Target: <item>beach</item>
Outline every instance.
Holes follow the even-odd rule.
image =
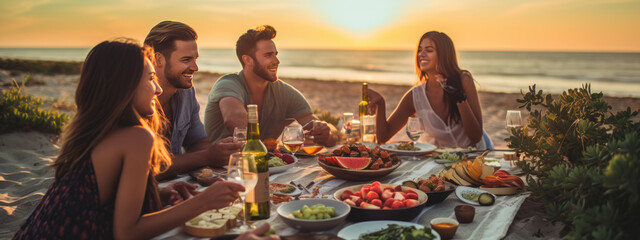
[[[0,135],[0,239],[10,238],[34,209],[53,180],[54,170],[47,166],[54,160],[59,148],[58,135],[33,132],[15,132]],[[329,112],[335,116],[340,116],[345,112],[356,112],[361,98],[361,84],[357,82],[335,81],[304,79],[286,79],[282,79],[295,87],[306,97],[312,107]],[[507,148],[504,140],[508,135],[504,127],[506,111],[517,109],[521,105],[515,101],[522,95],[513,93],[484,92],[480,87],[479,97],[482,108],[484,128],[489,134],[497,148]],[[51,76],[35,74],[31,78],[45,84],[27,86],[22,90],[29,95],[46,98],[44,109],[51,108],[69,113],[73,112],[73,101],[78,75],[55,75]],[[540,228],[546,238],[557,237],[559,229],[544,221],[538,206],[527,201],[518,214],[507,235],[506,239],[522,239],[531,238]],[[201,109],[200,115],[202,120],[209,91],[221,74],[202,72],[195,75],[194,84]],[[391,113],[400,99],[410,86],[371,83],[368,88],[376,90],[386,97],[387,116]],[[604,97],[608,104],[612,106],[614,112],[630,107],[634,110],[640,108],[640,98]],[[527,118],[526,110],[522,109],[523,119]]]

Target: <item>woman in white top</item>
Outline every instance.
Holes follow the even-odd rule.
[[[368,111],[372,114],[377,112],[376,123],[377,138],[380,143],[386,142],[406,124],[408,117],[415,115],[421,119],[425,131],[420,140],[441,147],[466,147],[473,146],[482,149],[486,148],[483,138],[482,114],[477,92],[471,74],[458,66],[456,54],[452,40],[443,32],[432,31],[421,35],[415,59],[417,80],[416,85],[406,92],[399,104],[389,117],[385,120],[385,99],[378,93],[369,89],[369,104]]]

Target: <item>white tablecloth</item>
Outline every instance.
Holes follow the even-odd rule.
[[[514,195],[506,196],[498,196],[494,205],[488,206],[475,206],[476,214],[473,222],[459,225],[454,239],[499,239],[505,236],[509,227],[522,203],[529,195],[528,191]],[[372,182],[373,181],[359,182],[349,181],[336,178],[321,168],[317,163],[317,157],[298,157],[299,161],[296,165],[284,172],[270,175],[270,182],[288,183],[292,181],[306,185],[314,180],[314,185],[308,189],[310,190],[317,185],[321,185],[320,193],[331,197],[336,190],[349,186]],[[377,180],[384,184],[400,184],[406,180],[413,180],[419,177],[425,178],[433,174],[438,175],[445,167],[429,158],[423,156],[420,161],[409,161],[410,157],[401,157],[402,163],[398,168],[388,175]],[[433,218],[442,217],[448,217],[455,218],[454,209],[456,205],[465,204],[456,197],[455,192],[450,195],[443,202],[424,208],[421,214],[411,221],[429,227],[429,223]],[[299,233],[296,229],[289,227],[277,216],[276,210],[279,205],[271,204],[271,217],[265,221],[269,222],[279,235],[289,235]],[[182,232],[181,226],[155,238],[159,239],[197,239]],[[325,233],[338,233],[342,228],[354,223],[348,221],[343,224]],[[509,163],[502,161],[503,169],[510,170]],[[501,153],[492,153],[494,157],[500,157]],[[184,177],[172,181],[184,180],[189,178]]]

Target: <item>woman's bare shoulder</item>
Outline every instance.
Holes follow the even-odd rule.
[[[472,74],[467,70],[462,70],[461,73],[461,78],[462,82],[472,81],[474,80]]]
[[[96,147],[105,147],[113,151],[124,152],[133,148],[139,148],[145,146],[151,146],[154,140],[154,133],[146,128],[139,126],[131,126],[129,127],[124,127],[114,130],[105,137],[105,139]]]
[[[141,141],[153,141],[154,133],[150,130],[141,126],[131,126],[129,127],[124,127],[116,130],[111,134],[113,138],[124,141],[132,141],[136,142]]]

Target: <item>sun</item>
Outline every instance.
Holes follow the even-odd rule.
[[[346,30],[359,34],[369,34],[377,30],[386,25],[393,23],[397,18],[404,1],[400,0],[390,1],[352,0],[325,0],[318,2],[318,9],[327,19],[331,23]]]

